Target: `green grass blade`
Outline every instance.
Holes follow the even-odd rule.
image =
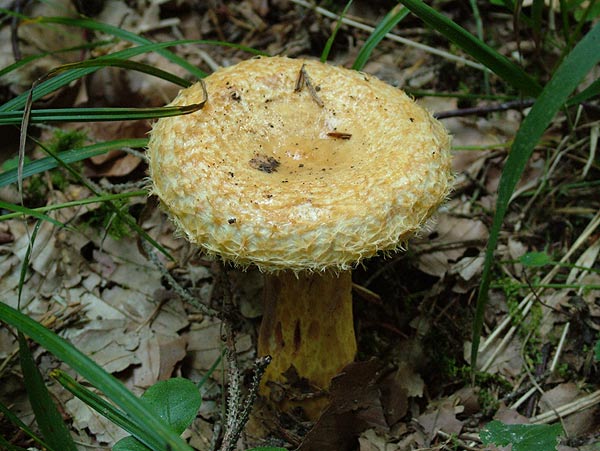
[[[144,63],[117,58],[103,58],[101,59],[92,59],[74,63],[65,64],[51,70],[46,76],[49,78],[59,73],[69,70],[82,68],[95,67],[101,68],[108,67],[116,67],[143,73],[171,82],[182,87],[189,87],[192,83],[184,79],[173,74]]]
[[[48,17],[37,17],[21,23],[21,27],[25,27],[28,22],[37,23],[53,23],[82,28],[96,31],[117,37],[124,40],[138,44],[150,44],[153,42],[146,38],[114,26],[103,23],[87,18]],[[191,74],[197,78],[203,78],[206,74],[201,70],[181,57],[173,53],[167,49],[158,49],[157,53],[188,71]]]
[[[116,194],[110,194],[95,196],[89,198],[76,200],[57,204],[53,204],[35,208],[34,211],[42,213],[61,209],[81,206],[95,203],[117,201],[133,197],[145,196],[148,194],[146,190],[139,190]],[[22,213],[10,213],[0,216],[0,222],[22,216]]]
[[[473,57],[508,83],[526,95],[537,97],[542,89],[537,82],[518,66],[448,18],[427,5],[420,0],[398,0],[403,4],[423,21]]]
[[[21,215],[30,216],[34,217],[38,219],[50,222],[56,226],[61,228],[65,228],[69,230],[73,230],[72,228],[61,222],[55,219],[41,213],[35,210],[15,204],[3,201],[0,200],[0,209],[2,209],[17,212]]]
[[[183,106],[171,106],[151,108],[123,108],[117,107],[95,108],[74,108],[52,109],[39,109],[31,111],[30,122],[35,123],[60,122],[90,122],[107,121],[152,119],[192,113],[199,110],[204,106],[205,102]],[[0,125],[18,125],[22,123],[24,111],[4,111],[0,113]]]
[[[24,423],[14,414],[0,401],[0,412],[21,431],[32,439],[43,448],[47,449],[49,451],[55,451],[46,443],[28,426]],[[0,445],[8,446],[9,442],[5,441],[5,443],[1,442],[2,437],[0,434]],[[1,446],[0,446],[0,449],[5,449]],[[18,449],[24,449],[22,448],[14,447]]]
[[[393,28],[408,15],[409,10],[401,4],[398,4],[388,12],[384,18],[379,22],[360,50],[354,63],[351,69],[362,70],[370,57],[372,52]]]
[[[18,336],[20,364],[29,401],[35,416],[36,422],[45,440],[53,450],[77,451],[75,444],[59,412],[50,395],[40,372],[30,351],[28,343],[23,333],[19,331]],[[38,220],[29,239],[29,243],[21,265],[18,287],[18,307],[21,303],[22,290],[26,278],[32,251],[41,224]]]
[[[91,49],[108,44],[113,41],[97,41],[99,42],[89,43],[82,45],[53,51],[43,52],[38,54],[27,56],[1,69],[0,70],[0,77],[17,70],[24,66],[37,60],[48,56],[77,51]]]
[[[349,0],[346,5],[339,17],[334,30],[328,39],[325,45],[321,55],[320,60],[323,64],[327,61],[329,54],[336,36],[343,22],[343,19],[346,15],[348,10],[351,5],[353,0]]]
[[[178,40],[166,42],[146,44],[118,51],[95,59],[98,60],[105,58],[118,58],[125,59],[134,57],[145,53],[158,52],[159,50],[178,45],[210,45],[230,47],[239,49],[257,55],[267,55],[264,53],[246,46],[219,41],[211,40]],[[72,70],[67,73],[59,75],[36,86],[33,98],[33,102],[78,79],[97,71],[99,67],[91,67]],[[24,107],[26,103],[29,91],[23,93],[0,106],[0,111],[13,111]]]
[[[148,138],[133,138],[131,139],[123,139],[104,142],[66,151],[60,152],[57,156],[64,164],[70,164],[95,156],[103,154],[111,150],[120,149],[124,147],[137,148],[141,148],[147,146]],[[56,158],[52,157],[45,157],[40,159],[29,162],[24,165],[22,175],[25,178],[56,168],[59,164]],[[6,186],[17,182],[18,172],[17,168],[0,173],[0,187]]]
[[[597,79],[588,86],[588,87],[578,94],[569,99],[566,105],[573,106],[586,101],[593,97],[600,95],[600,79]]]
[[[66,373],[60,370],[53,370],[50,375],[62,385],[67,390],[94,410],[102,415],[114,424],[120,427],[130,434],[142,441],[151,441],[143,429],[130,419],[125,413],[108,402],[90,390],[80,384]]]
[[[542,92],[518,130],[500,179],[496,209],[487,245],[483,272],[477,300],[476,314],[473,333],[473,343],[471,353],[471,365],[475,370],[485,307],[487,301],[491,278],[491,271],[494,258],[494,253],[504,218],[513,192],[536,145],[555,115],[565,104],[569,96],[593,67],[600,62],[600,23],[597,23],[590,31],[574,48],[561,64]]]
[[[152,446],[162,450],[181,451],[191,451],[190,447],[160,419],[149,414],[150,411],[143,400],[138,398],[127,389],[123,384],[110,374],[105,371],[91,359],[65,340],[33,320],[0,301],[0,320],[16,328],[53,354],[60,360],[68,365],[104,393],[107,397],[128,414],[131,420],[146,431],[147,435],[152,438]]]
[[[27,341],[21,332],[18,335],[19,346],[20,364],[23,374],[24,383],[32,409],[35,415],[36,422],[45,440],[52,449],[63,451],[77,451],[77,448],[60,414],[49,393],[42,376],[37,367],[29,349]]]

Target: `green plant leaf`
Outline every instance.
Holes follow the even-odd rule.
[[[246,450],[247,451],[288,451],[284,448],[276,447],[257,447],[255,448],[254,448]]]
[[[193,382],[187,379],[181,378],[172,378],[167,380],[157,382],[145,391],[142,397],[153,410],[155,414],[160,416],[164,420],[179,434],[183,433],[186,428],[191,424],[197,414],[201,404],[201,396],[199,390]]]
[[[91,359],[73,346],[68,342],[38,323],[9,306],[0,301],[0,320],[16,328],[46,349],[72,368],[103,392],[106,396],[118,406],[141,428],[145,429],[149,439],[145,444],[153,449],[164,451],[170,447],[171,451],[191,451],[190,447],[164,422],[153,414],[145,401],[136,397],[119,381],[100,367]]]
[[[141,148],[147,146],[148,138],[143,138],[139,139],[133,138],[131,139],[123,139],[104,142],[75,149],[72,149],[58,153],[57,156],[63,163],[69,164],[95,156],[103,154],[111,150],[120,149],[124,147]],[[50,156],[24,163],[23,172],[24,178],[56,168],[59,164],[56,158]],[[0,187],[6,186],[17,182],[18,171],[15,166],[14,168],[6,171],[0,174]]]
[[[477,355],[483,321],[483,316],[491,280],[491,271],[499,235],[514,190],[536,145],[555,115],[565,104],[570,94],[574,91],[585,76],[600,60],[600,23],[597,23],[582,39],[573,49],[561,64],[546,86],[519,128],[512,146],[500,179],[495,213],[487,245],[482,276],[477,301],[476,311],[473,329],[473,343],[471,351],[471,368],[476,369]]]
[[[594,358],[596,362],[600,362],[600,340],[597,340],[595,345],[594,348]]]
[[[547,265],[552,263],[553,261],[547,253],[543,252],[529,252],[520,257],[519,260],[520,263],[527,267],[539,267]]]
[[[192,422],[196,416],[201,404],[201,398],[199,390],[193,382],[187,379],[181,378],[174,378],[163,381],[159,381],[148,389],[142,396],[153,411],[153,414],[159,416],[169,424],[177,434],[181,434]],[[118,441],[113,448],[113,451],[148,451],[147,447],[134,437],[130,436]]]
[[[537,97],[543,88],[530,76],[518,66],[448,18],[420,0],[398,0],[422,20],[437,31],[507,82],[526,95]]]
[[[562,428],[560,424],[550,425],[528,425],[520,424],[508,425],[496,420],[489,423],[480,433],[480,437],[484,444],[493,444],[501,446],[512,445],[512,451],[546,451],[555,450],[558,438],[563,432]]]
[[[132,436],[128,436],[123,438],[116,442],[111,451],[153,451],[146,446],[138,440]]]
[[[360,50],[353,64],[352,69],[358,70],[362,70],[367,62],[372,52],[390,31],[403,19],[408,15],[409,9],[400,4],[398,4],[389,11],[386,15],[377,25]]]
[[[46,443],[54,450],[67,451],[77,451],[77,448],[60,414],[49,393],[42,376],[37,367],[30,351],[27,341],[22,333],[18,333],[20,364],[23,374],[24,383],[32,409],[35,415],[36,422]]]

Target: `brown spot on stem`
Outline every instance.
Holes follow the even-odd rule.
[[[294,333],[294,347],[296,353],[300,348],[302,340],[301,334],[300,321],[301,320],[296,320],[295,324]]]
[[[275,338],[276,346],[282,349],[285,345],[285,341],[283,337],[282,325],[281,322],[278,322],[275,328]]]

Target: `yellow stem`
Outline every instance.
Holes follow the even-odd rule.
[[[273,359],[264,376],[260,392],[285,409],[293,405],[301,405],[309,417],[315,420],[328,402],[327,397],[308,401],[290,403],[285,400],[273,399],[276,392],[281,394],[281,390],[272,390],[274,383],[285,384],[287,380],[283,374],[293,365],[300,377],[305,378],[318,389],[328,390],[331,379],[346,366],[353,361],[356,353],[356,344],[352,317],[351,276],[350,271],[339,274],[321,273],[316,274],[283,272],[266,276],[265,287],[265,309],[259,335],[258,348],[259,355],[271,355]]]

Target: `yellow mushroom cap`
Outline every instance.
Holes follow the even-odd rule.
[[[346,269],[378,252],[395,250],[422,225],[447,195],[451,181],[449,136],[441,124],[403,92],[367,74],[314,61],[281,57],[251,59],[215,72],[205,79],[208,100],[203,109],[191,114],[159,119],[152,130],[148,151],[153,190],[188,239],[208,253],[239,265],[255,265],[264,271]],[[180,92],[171,105],[187,105],[201,102],[204,97],[202,86],[198,83]]]

